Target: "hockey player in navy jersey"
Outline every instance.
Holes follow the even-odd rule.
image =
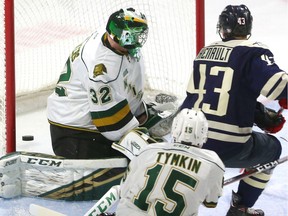
[[[278,100],[281,107],[287,109],[287,88],[288,77],[287,73],[280,69],[274,60],[273,54],[268,47],[258,42],[252,42],[248,40],[251,34],[253,18],[248,8],[244,5],[228,5],[222,12],[219,17],[217,29],[222,40],[205,47],[200,51],[194,62],[193,71],[187,89],[187,95],[181,107],[199,109],[203,111],[207,117],[209,126],[208,141],[204,144],[203,148],[216,151],[227,167],[234,168],[248,168],[258,164],[274,161],[279,158],[282,150],[279,140],[268,133],[278,132],[283,126],[285,119],[281,114],[264,107],[257,99],[261,95],[271,100]],[[251,208],[255,203],[267,184],[272,174],[272,170],[257,174],[240,181],[237,192],[232,192],[231,206],[227,213],[228,216],[264,215],[263,210]],[[255,123],[267,133],[256,132],[251,129]]]

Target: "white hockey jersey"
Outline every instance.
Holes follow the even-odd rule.
[[[185,216],[198,214],[198,208],[201,203],[208,207],[216,207],[219,198],[222,194],[222,188],[224,172],[224,165],[218,156],[215,152],[190,146],[180,144],[176,143],[172,144],[168,143],[160,143],[156,144],[151,144],[141,152],[139,156],[135,157],[130,163],[126,174],[121,183],[120,201],[116,210],[116,216],[122,216],[131,215],[135,216],[140,215],[155,215],[159,216],[166,215]]]
[[[107,138],[111,140],[119,140],[125,133],[133,128],[137,127],[139,123],[135,117],[143,112],[142,102],[144,83],[144,66],[142,57],[138,60],[129,56],[118,53],[107,43],[107,35],[104,30],[102,33],[95,32],[72,52],[67,61],[64,69],[60,76],[55,90],[49,97],[47,103],[47,111],[48,119],[51,124],[56,124],[65,127],[80,129],[98,130]]]

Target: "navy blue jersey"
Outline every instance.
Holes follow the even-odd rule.
[[[272,100],[287,97],[287,85],[288,75],[278,67],[274,60],[273,54],[267,47],[260,43],[254,43],[247,40],[231,40],[224,42],[217,42],[203,48],[199,53],[194,62],[193,72],[190,78],[187,90],[187,96],[183,103],[182,108],[191,108],[200,109],[204,112],[209,123],[208,142],[202,147],[214,150],[218,153],[224,151],[228,145],[233,148],[231,144],[239,144],[244,143],[250,138],[254,121],[254,114],[257,98],[262,95]]]

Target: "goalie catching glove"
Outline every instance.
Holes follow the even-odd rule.
[[[257,126],[264,131],[268,133],[276,133],[281,130],[286,120],[285,119],[281,113],[277,113],[275,110],[267,108],[262,104],[259,102],[257,102],[255,112],[254,121]]]
[[[166,135],[170,133],[171,131],[172,122],[177,113],[178,108],[177,107],[174,102],[170,102],[162,104],[156,103],[157,102],[147,104],[143,102],[145,109],[145,113],[141,115],[145,115],[145,120],[139,125],[142,127],[146,127],[148,130],[150,135],[154,137],[161,137]]]

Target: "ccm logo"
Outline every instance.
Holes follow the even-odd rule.
[[[60,166],[62,163],[62,161],[58,161],[45,159],[33,158],[28,158],[27,163],[32,164],[42,165],[45,166],[60,167]]]

